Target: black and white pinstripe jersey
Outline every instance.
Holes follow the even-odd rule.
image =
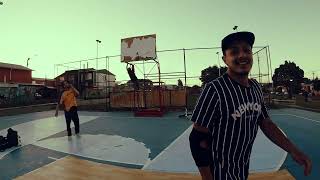
[[[265,104],[261,87],[257,81],[253,79],[249,79],[249,87],[246,87],[231,79],[229,75],[227,73],[209,83],[206,84],[200,96],[193,112],[191,120],[199,125],[206,127],[210,130],[212,137],[213,171],[216,180],[224,179],[229,180],[242,180],[248,178],[249,163],[252,146],[257,133],[259,122],[269,116]]]

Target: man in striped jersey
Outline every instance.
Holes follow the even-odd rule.
[[[238,32],[226,36],[222,41],[223,60],[228,67],[227,73],[212,81],[206,84],[199,98],[191,119],[194,122],[193,129],[189,137],[191,152],[196,164],[198,167],[203,180],[222,180],[243,180],[248,178],[249,162],[253,143],[256,137],[258,126],[268,138],[277,145],[289,153],[296,162],[304,166],[304,171],[305,175],[309,175],[311,171],[311,160],[286,138],[276,125],[270,119],[264,103],[263,93],[259,84],[255,79],[248,79],[248,75],[252,67],[253,61],[252,48],[255,38],[253,33],[249,32]]]

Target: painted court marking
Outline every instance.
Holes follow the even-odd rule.
[[[169,150],[168,149],[172,148],[174,145],[175,144],[185,136],[187,135],[187,137],[193,127],[193,125],[192,125],[184,131],[181,135],[172,142],[171,143],[171,144],[158,154],[152,161],[148,161],[144,166],[142,169],[144,170],[149,166],[150,166],[151,163],[156,161],[160,159],[165,152]]]
[[[143,166],[149,159],[150,149],[146,148],[145,143],[139,142],[132,138],[129,138],[116,135],[112,135],[100,134],[96,135],[88,134],[82,134],[78,137],[76,136],[71,136],[71,138],[65,136],[63,137],[54,138],[46,139],[32,144],[34,145],[56,151],[74,155],[82,157],[94,159],[104,161],[120,163],[125,164]]]
[[[8,149],[3,152],[0,152],[0,159],[1,159],[6,155],[17,149],[18,149],[26,145],[32,144],[36,142],[41,139],[48,137],[55,134],[66,130],[66,128],[65,121],[63,116],[56,117],[58,118],[52,117],[39,119],[32,121],[19,124],[16,125],[11,127],[13,129],[19,132],[18,133],[18,134],[21,138],[22,145],[17,147],[15,147]],[[93,120],[99,117],[97,116],[79,116],[80,120],[80,124],[82,124]],[[0,129],[0,134],[5,134],[7,133],[7,129],[2,129],[1,131]],[[72,122],[71,127],[73,127],[74,126]]]
[[[271,115],[285,116],[291,116],[300,118],[310,121],[317,123],[319,123],[316,125],[320,125],[320,121],[315,120],[310,118],[307,118],[305,117],[292,114],[285,113],[283,114],[273,114]]]
[[[48,159],[57,160],[58,160],[58,158],[50,157],[49,155]]]
[[[145,170],[155,171],[170,172],[198,173],[198,169],[195,164],[190,151],[188,138],[190,133],[192,129],[192,125],[186,130],[164,150],[150,162],[146,163],[146,165],[142,168]],[[282,165],[286,159],[287,153],[279,147],[272,143],[263,133],[259,128],[259,130],[256,139],[254,143],[250,160],[250,172],[271,172],[279,170]],[[281,130],[284,134],[286,133]]]

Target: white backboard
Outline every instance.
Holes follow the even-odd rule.
[[[127,62],[136,61],[147,60],[156,59],[156,35],[154,34],[152,35],[141,36],[122,39],[121,42],[121,62]]]

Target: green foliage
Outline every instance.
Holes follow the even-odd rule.
[[[202,85],[203,85],[219,77],[219,68],[216,66],[211,66],[207,68],[202,70],[201,72],[201,76],[200,79],[202,83]],[[227,70],[227,67],[221,67],[220,70],[220,75],[224,74]]]
[[[289,89],[289,93],[299,93],[301,89],[301,83],[304,82],[304,71],[298,66],[293,62],[288,61],[284,61],[286,62],[278,67],[280,68],[276,68],[273,76],[272,79],[275,86],[279,86],[281,85],[286,87]]]

